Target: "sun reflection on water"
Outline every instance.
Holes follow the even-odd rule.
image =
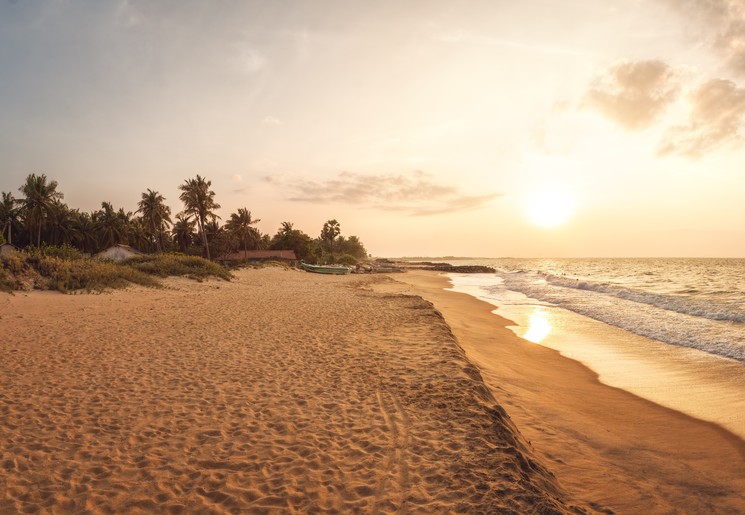
[[[541,307],[537,307],[530,316],[528,322],[528,328],[523,338],[537,344],[542,342],[552,331],[552,325],[549,320],[549,316],[545,309]]]

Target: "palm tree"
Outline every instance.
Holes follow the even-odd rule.
[[[237,237],[242,244],[244,252],[244,259],[247,259],[248,241],[255,241],[261,237],[257,230],[251,226],[261,221],[258,219],[252,219],[251,212],[244,207],[238,209],[237,213],[233,213],[226,224],[227,229]]]
[[[187,179],[179,188],[182,192],[179,198],[184,204],[185,208],[183,212],[186,216],[195,218],[200,232],[207,259],[211,259],[209,246],[207,237],[206,226],[208,219],[213,221],[219,217],[213,212],[221,206],[214,201],[215,193],[210,190],[211,182],[202,177],[198,174],[195,179]]]
[[[158,244],[159,239],[157,237],[153,238],[153,236],[144,217],[135,217],[129,222],[127,231],[128,239],[128,243],[136,248],[147,252],[160,251]]]
[[[285,221],[281,223],[281,227],[280,228],[279,233],[284,235],[288,235],[293,231],[294,225],[292,222]]]
[[[321,240],[327,243],[329,248],[329,252],[333,254],[333,244],[335,239],[340,233],[340,224],[334,219],[327,221],[324,225],[321,234]]]
[[[34,174],[30,174],[27,178],[25,184],[18,189],[26,196],[21,201],[25,219],[30,231],[35,229],[36,233],[36,242],[37,246],[41,246],[41,232],[46,223],[52,209],[54,201],[65,197],[61,192],[56,191],[58,185],[57,181],[47,182],[47,178],[45,174],[38,175]]]
[[[96,227],[97,237],[98,242],[104,247],[108,247],[120,243],[126,243],[129,230],[129,214],[124,212],[122,208],[116,212],[110,202],[102,202],[102,209],[93,213],[93,220]]]
[[[96,224],[93,219],[93,215],[86,212],[81,212],[76,209],[72,211],[73,225],[73,244],[82,252],[91,254],[98,248],[98,242],[96,238],[97,228]]]
[[[177,214],[175,223],[173,224],[172,235],[178,248],[181,252],[185,252],[193,243],[195,234],[194,233],[196,221],[184,216],[183,214]]]
[[[220,226],[219,222],[215,219],[206,222],[205,229],[210,247],[211,254],[217,257],[225,255],[232,252],[238,248],[234,245],[236,240],[233,233],[227,230],[225,226]]]
[[[142,198],[138,205],[140,207],[135,213],[142,213],[142,221],[147,234],[155,241],[156,248],[159,253],[164,250],[163,240],[163,234],[172,223],[170,217],[171,209],[164,204],[165,198],[157,192],[149,189],[144,193],[142,193]]]
[[[48,240],[54,245],[70,244],[73,239],[73,235],[75,228],[72,212],[67,205],[57,198],[52,204],[49,213],[47,223],[49,229],[47,233]]]
[[[2,225],[2,229],[0,232],[0,236],[4,236],[7,231],[7,242],[12,245],[12,229],[14,225],[17,226],[19,222],[19,208],[18,210],[19,201],[14,198],[11,192],[2,192],[2,199],[0,202],[0,225]]]

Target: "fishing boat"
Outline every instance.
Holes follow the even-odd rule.
[[[351,274],[351,268],[341,265],[315,265],[304,263],[299,264],[305,271],[324,274],[342,275]]]

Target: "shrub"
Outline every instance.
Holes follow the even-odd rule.
[[[335,261],[335,262],[339,264],[352,266],[356,265],[359,261],[353,256],[348,254],[344,254],[342,255],[337,257]]]
[[[81,259],[81,254],[79,250],[71,245],[65,244],[59,246],[43,244],[41,247],[28,246],[22,251],[30,256],[56,257],[65,260],[74,260]]]
[[[11,292],[17,289],[18,286],[14,276],[4,269],[0,267],[0,291],[5,292]]]
[[[48,247],[0,257],[0,291],[10,291],[33,288],[40,289],[55,289],[62,292],[68,292],[77,290],[100,291],[110,288],[122,288],[132,284],[136,284],[148,287],[156,287],[161,285],[154,276],[165,277],[171,275],[188,276],[199,280],[208,276],[215,276],[229,281],[231,275],[224,267],[198,257],[170,254],[137,257],[122,262],[94,259],[76,259],[74,254],[64,250],[47,252],[53,247]]]
[[[145,255],[133,257],[122,262],[123,265],[145,273],[161,277],[176,276],[185,276],[202,279],[212,276],[226,280],[230,280],[232,275],[226,268],[219,264],[200,257],[173,253],[169,254],[159,254]]]

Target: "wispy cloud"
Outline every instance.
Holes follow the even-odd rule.
[[[267,58],[261,51],[247,43],[243,42],[235,44],[232,58],[237,69],[241,72],[248,75],[254,74],[262,70],[267,64]]]
[[[695,34],[713,49],[719,53],[724,63],[730,70],[745,76],[745,3],[741,0],[666,0],[666,2],[685,16],[686,20],[695,25]]]
[[[269,115],[264,117],[262,121],[263,124],[277,126],[282,125],[282,121],[274,116]]]
[[[745,89],[739,87],[732,81],[720,79],[713,79],[704,83],[690,94],[691,110],[687,124],[673,127],[668,130],[658,150],[659,155],[664,155],[676,153],[695,158],[711,150],[742,140],[740,129],[745,112]]]
[[[614,64],[597,78],[585,95],[583,105],[598,111],[628,130],[639,130],[647,127],[664,112],[667,107],[677,96],[680,85],[675,71],[664,62],[657,60],[646,60],[644,61],[622,61]]]
[[[467,195],[460,192],[458,188],[439,184],[427,173],[420,171],[400,175],[380,174],[360,174],[346,171],[340,173],[334,178],[323,181],[315,181],[303,179],[290,179],[279,176],[268,176],[267,181],[280,185],[291,192],[288,199],[292,201],[322,203],[339,203],[374,208],[389,211],[398,211],[421,216],[456,212],[475,209],[483,206],[501,195],[497,193],[481,195]]]
[[[128,27],[132,27],[138,25],[140,22],[140,16],[135,8],[129,0],[121,0],[117,3],[115,14],[117,22],[121,25]]]
[[[530,52],[537,53],[560,55],[569,55],[586,56],[593,53],[585,49],[570,47],[564,47],[545,44],[527,43],[523,41],[512,40],[496,38],[492,36],[469,32],[459,29],[454,31],[444,32],[435,37],[440,42],[448,44],[463,44],[493,47],[498,47]]]

